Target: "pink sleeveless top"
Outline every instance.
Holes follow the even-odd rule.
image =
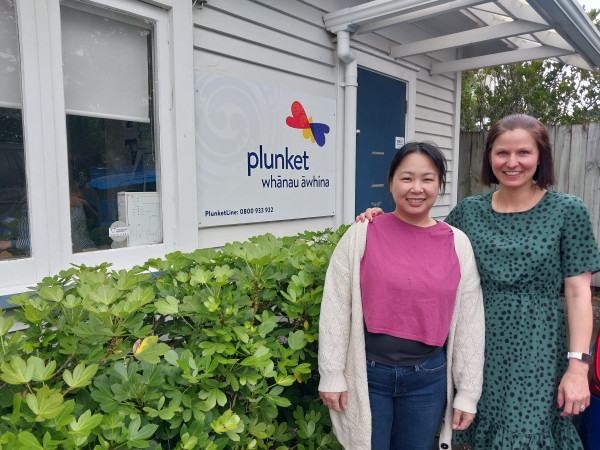
[[[361,284],[363,312],[367,330],[372,333],[382,333],[401,338],[415,340],[429,345],[443,346],[449,331],[460,275],[460,266],[454,246],[453,230],[442,221],[430,227],[420,227],[409,224],[396,217],[392,212],[375,217],[368,227],[365,252],[361,262]]]

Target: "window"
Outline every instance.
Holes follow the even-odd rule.
[[[29,247],[15,243],[16,249],[1,249],[0,284],[0,306],[4,296],[22,292],[46,276],[52,276],[74,264],[92,265],[109,262],[113,269],[129,268],[178,249],[189,251],[197,246],[197,238],[194,130],[192,6],[190,2],[121,0],[0,0],[0,242],[11,247],[13,239],[28,235]]]
[[[0,143],[0,259],[9,259],[22,258],[30,256],[31,241],[29,235],[29,221],[27,197],[23,132],[20,59],[15,6],[13,0],[0,0],[0,74]]]
[[[101,249],[162,243],[160,200],[157,190],[157,158],[153,106],[153,24],[148,21],[135,20],[128,16],[119,16],[100,9],[79,9],[61,6],[61,28],[69,175],[70,217],[72,249],[75,253]]]

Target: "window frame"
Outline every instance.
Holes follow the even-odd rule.
[[[16,2],[21,64],[21,80],[23,96],[23,130],[31,242],[31,257],[0,261],[0,296],[22,292],[46,276],[51,276],[73,264],[94,265],[109,261],[115,270],[128,268],[176,250],[190,251],[197,247],[198,237],[197,227],[194,131],[193,66],[193,31],[191,2],[119,0],[86,0],[80,3],[73,0],[21,0]],[[157,190],[160,194],[163,242],[159,244],[73,253],[71,245],[66,120],[63,83],[60,14],[61,4],[68,6],[74,2],[106,10],[110,13],[131,15],[153,21],[154,119],[157,160]]]

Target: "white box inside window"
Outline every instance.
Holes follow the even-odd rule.
[[[129,229],[129,233],[127,243],[128,247],[143,245],[157,244],[162,242],[162,233],[160,205],[160,198],[158,192],[118,192],[118,209],[119,221],[124,222]]]

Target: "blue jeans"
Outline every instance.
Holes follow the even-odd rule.
[[[372,431],[371,444],[372,450],[421,450],[431,450],[434,444],[435,434],[438,428],[446,402],[446,355],[444,349],[419,365],[394,367],[367,360],[367,373],[372,423]]]

